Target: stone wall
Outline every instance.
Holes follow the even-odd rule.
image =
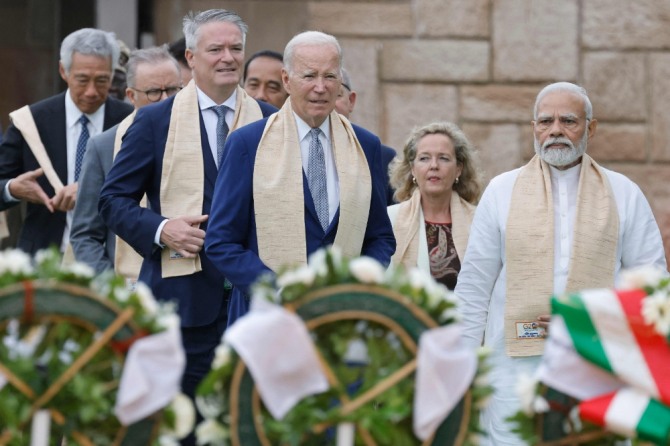
[[[360,98],[352,119],[377,134],[389,145],[400,150],[411,127],[437,120],[451,120],[459,124],[479,148],[486,178],[521,165],[533,154],[530,122],[535,94],[547,83],[563,80],[581,83],[589,93],[600,125],[588,151],[602,164],[632,178],[647,195],[659,224],[670,259],[670,189],[665,181],[670,179],[670,114],[664,113],[670,109],[670,2],[664,0],[430,0],[208,1],[155,1],[164,24],[156,28],[173,33],[162,37],[167,40],[179,32],[179,21],[185,10],[224,7],[238,11],[251,26],[247,54],[262,48],[281,50],[292,34],[307,29],[318,29],[338,36],[345,51],[345,62]]]

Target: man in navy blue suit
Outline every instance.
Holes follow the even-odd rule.
[[[346,256],[367,255],[387,265],[395,249],[395,239],[387,216],[379,138],[364,129],[352,125],[335,111],[335,103],[341,83],[341,49],[335,37],[319,32],[310,31],[296,35],[287,45],[284,54],[283,83],[290,96],[277,114],[234,132],[227,141],[223,163],[216,185],[205,246],[208,257],[234,286],[231,318],[244,313],[248,303],[249,287],[262,273],[275,272],[283,265],[304,264],[309,254],[328,245],[338,246]]]
[[[176,302],[182,325],[182,337],[188,359],[182,384],[183,391],[192,396],[199,381],[209,371],[214,349],[219,343],[227,322],[227,305],[229,290],[224,277],[214,266],[202,248],[208,228],[208,216],[221,152],[228,131],[273,113],[275,108],[250,97],[238,86],[244,59],[244,46],[247,26],[237,14],[221,9],[206,11],[185,17],[186,57],[192,69],[193,80],[175,96],[158,103],[141,108],[125,134],[122,145],[102,189],[99,205],[101,216],[109,228],[127,242],[144,257],[139,279],[149,285],[159,300]],[[148,207],[139,206],[144,193],[148,200]]]

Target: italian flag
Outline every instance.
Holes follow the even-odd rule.
[[[584,359],[615,376],[627,385],[623,389],[585,401],[580,406],[580,412],[583,418],[624,436],[644,438],[662,444],[668,444],[668,433],[670,429],[670,409],[667,405],[670,401],[670,347],[667,339],[656,332],[652,326],[645,323],[641,314],[642,302],[646,295],[645,290],[616,291],[608,289],[597,289],[552,299],[552,311],[562,317],[575,349]]]
[[[658,445],[667,445],[670,440],[670,408],[656,400],[652,399],[633,388],[626,388],[617,392],[580,403],[579,409],[581,418],[621,435],[632,438],[638,437],[644,440],[653,442]]]

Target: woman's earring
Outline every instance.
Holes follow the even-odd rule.
[[[458,184],[459,182],[459,178],[458,176],[455,180],[455,184]]]
[[[416,178],[414,177],[412,177],[412,180],[415,185],[416,183]]]

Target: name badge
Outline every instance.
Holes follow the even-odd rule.
[[[184,258],[182,255],[177,252],[173,250],[170,250],[170,260],[180,259]]]
[[[530,321],[528,322],[516,322],[516,327],[517,339],[542,339],[546,337],[546,332],[544,328],[540,326],[538,322],[534,321]]]

